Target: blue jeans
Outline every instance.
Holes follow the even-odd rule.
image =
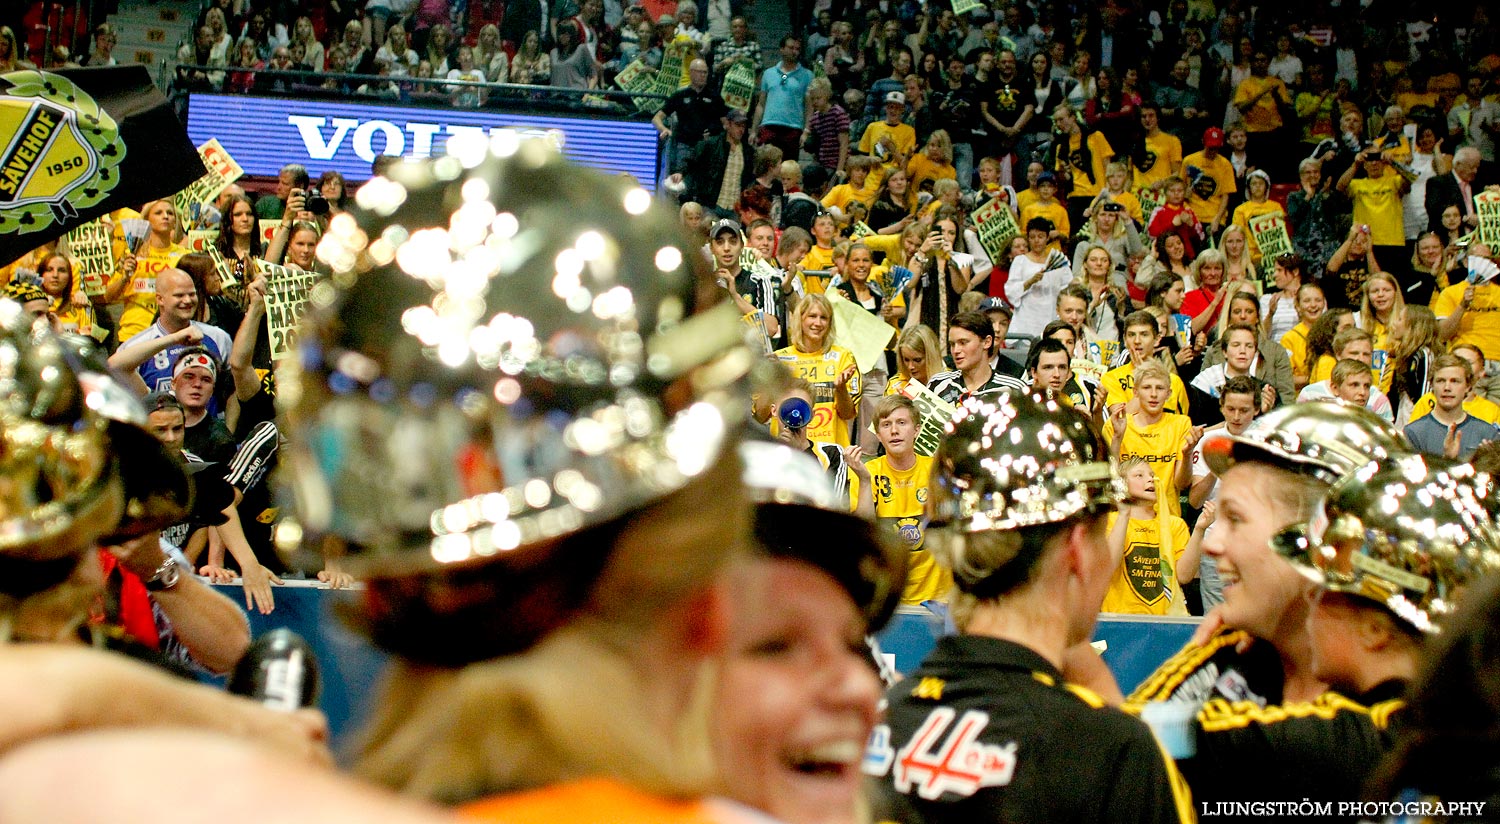
[[[974,153],[972,145],[968,143],[954,143],[953,148],[953,161],[955,168],[958,182],[962,191],[967,192],[972,190],[973,186],[974,162]]]

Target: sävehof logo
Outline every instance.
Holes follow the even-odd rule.
[[[118,168],[125,156],[125,145],[119,140],[117,124],[91,97],[63,76],[46,72],[27,70],[0,75],[0,79],[9,84],[0,102],[0,206],[0,232],[31,233],[76,216],[79,210],[100,203],[119,182]]]

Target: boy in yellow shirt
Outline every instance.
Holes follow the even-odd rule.
[[[1214,517],[1214,503],[1208,501],[1191,535],[1183,518],[1159,513],[1155,476],[1146,461],[1136,456],[1120,464],[1120,473],[1127,487],[1127,499],[1120,511],[1110,514],[1108,523],[1110,548],[1122,561],[1102,603],[1101,612],[1154,615],[1186,614],[1181,585],[1196,579],[1202,552],[1202,539]]]
[[[1193,425],[1188,416],[1165,412],[1164,406],[1169,394],[1169,374],[1165,366],[1152,360],[1137,366],[1135,390],[1139,408],[1132,412],[1123,407],[1115,409],[1103,426],[1103,435],[1111,445],[1111,450],[1121,462],[1137,456],[1146,462],[1156,476],[1156,489],[1162,501],[1163,511],[1172,515],[1180,515],[1179,492],[1191,484],[1191,454],[1204,429]]]
[[[1125,345],[1129,358],[1126,363],[1106,372],[1101,381],[1101,387],[1106,393],[1105,404],[1111,411],[1125,407],[1134,399],[1137,379],[1136,371],[1140,365],[1154,361],[1153,354],[1162,336],[1156,317],[1147,312],[1140,311],[1129,314],[1125,320]],[[1171,374],[1169,378],[1170,393],[1165,407],[1167,411],[1183,415],[1189,414],[1188,399],[1184,385],[1179,376]]]
[[[873,518],[895,534],[899,544],[909,548],[908,575],[902,604],[916,605],[929,600],[947,600],[953,582],[950,573],[936,563],[924,545],[925,508],[933,458],[915,453],[915,443],[921,417],[911,400],[900,394],[881,397],[875,412],[877,437],[885,450],[884,455],[861,466],[858,460],[851,461],[850,468],[858,480],[856,513]]]

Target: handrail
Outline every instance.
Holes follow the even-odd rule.
[[[252,72],[258,76],[263,75],[305,82],[307,91],[319,89],[330,79],[354,83],[392,83],[402,87],[428,86],[436,91],[451,92],[460,87],[472,87],[504,92],[532,95],[541,94],[555,98],[576,98],[581,101],[584,97],[597,96],[628,107],[628,113],[641,114],[635,110],[634,100],[641,98],[664,100],[671,95],[658,92],[634,92],[617,89],[577,89],[562,87],[507,83],[497,83],[439,78],[419,78],[408,75],[376,75],[352,73],[204,65],[177,63],[174,72],[179,77],[183,71],[220,72]]]

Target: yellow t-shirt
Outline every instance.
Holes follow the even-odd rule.
[[[893,126],[882,119],[867,126],[857,147],[862,154],[875,155],[875,148],[881,138],[889,133],[901,154],[909,156],[913,153],[917,146],[916,134],[912,126],[902,123]]]
[[[1134,397],[1134,363],[1128,362],[1105,373],[1101,382],[1106,392],[1105,402],[1108,407],[1118,403],[1127,403]],[[1170,395],[1164,407],[1165,411],[1187,416],[1189,410],[1187,393],[1184,385],[1179,376],[1172,374]]]
[[[1023,212],[1038,201],[1038,195],[1035,190],[1031,188],[1027,188],[1016,193],[1016,208],[1018,213]],[[1020,226],[1024,232],[1024,223]]]
[[[1465,311],[1455,336],[1449,343],[1449,347],[1465,344],[1476,346],[1489,358],[1500,357],[1500,319],[1500,296],[1500,285],[1493,281],[1476,287],[1471,307]],[[1456,312],[1462,301],[1467,282],[1461,281],[1440,292],[1432,310],[1440,320]]]
[[[797,376],[812,385],[814,399],[812,420],[807,429],[807,437],[812,440],[836,444],[844,448],[851,444],[848,421],[839,419],[835,407],[835,385],[840,375],[849,367],[855,367],[855,373],[847,385],[848,395],[857,402],[860,395],[860,377],[853,354],[836,345],[821,353],[805,353],[792,346],[777,350],[776,357]]]
[[[834,186],[824,197],[821,202],[825,208],[836,208],[847,213],[849,203],[858,201],[868,208],[873,202],[878,192],[878,187],[872,190],[868,185],[868,177],[864,188],[855,188],[851,184],[845,183]]]
[[[1158,500],[1169,515],[1180,516],[1179,490],[1175,481],[1175,474],[1192,422],[1186,415],[1165,412],[1157,422],[1142,428],[1131,414],[1127,419],[1127,429],[1123,437],[1119,459],[1123,461],[1131,457],[1141,457],[1149,464],[1155,476]],[[1112,442],[1114,432],[1112,420],[1107,419],[1102,430],[1106,442]]]
[[[1476,396],[1464,401],[1463,408],[1467,413],[1488,423],[1495,424],[1500,423],[1500,406],[1486,398],[1482,396]],[[1427,393],[1415,401],[1409,421],[1413,421],[1430,414],[1435,407],[1435,399],[1432,393]]]
[[[1059,153],[1057,171],[1071,171],[1073,185],[1068,197],[1094,197],[1104,187],[1106,166],[1115,153],[1103,134],[1098,131],[1088,134],[1087,145],[1089,156],[1086,166],[1081,133],[1070,135],[1067,151]]]
[[[1291,104],[1291,96],[1285,84],[1280,78],[1272,76],[1262,77],[1251,76],[1242,81],[1235,90],[1232,102],[1237,108],[1242,104],[1248,102],[1269,89],[1270,93],[1261,97],[1247,110],[1241,110],[1246,131],[1252,134],[1272,131],[1282,126],[1284,122],[1277,105],[1277,97],[1282,103]]]
[[[77,306],[72,303],[70,294],[54,300],[51,309],[53,316],[56,320],[61,331],[86,337],[92,336],[95,323],[94,311],[92,306]]]
[[[1308,369],[1306,362],[1307,336],[1310,330],[1304,322],[1299,321],[1293,328],[1283,335],[1279,342],[1288,353],[1294,374],[1300,376],[1306,376]]]
[[[945,164],[938,164],[928,158],[925,152],[920,152],[911,156],[906,169],[909,180],[908,186],[914,191],[920,191],[924,183],[941,179],[957,179],[956,169],[951,163]]]
[[[1135,166],[1133,186],[1137,188],[1147,187],[1171,177],[1173,164],[1181,165],[1183,158],[1181,141],[1176,136],[1159,130],[1156,135],[1145,137],[1145,167]]]
[[[873,496],[876,518],[881,526],[892,531],[897,539],[897,544],[909,549],[908,574],[902,604],[915,605],[928,600],[947,600],[952,584],[951,572],[937,564],[924,545],[923,521],[933,458],[917,455],[913,467],[904,471],[891,468],[887,455],[868,462],[867,467],[871,475],[873,489],[866,493]]]
[[[1269,199],[1260,203],[1248,201],[1238,206],[1233,213],[1232,222],[1243,229],[1247,240],[1247,247],[1254,263],[1259,264],[1262,256],[1261,251],[1249,225],[1250,219],[1268,214],[1279,213],[1284,211],[1279,203]]]
[[[1388,170],[1379,178],[1357,178],[1349,182],[1348,191],[1353,204],[1353,219],[1356,224],[1368,224],[1371,229],[1371,241],[1377,245],[1403,245],[1405,241],[1402,200],[1400,190],[1402,178],[1392,170]]]
[[[1035,217],[1043,217],[1052,221],[1057,231],[1065,236],[1071,236],[1071,228],[1066,208],[1059,202],[1055,200],[1048,203],[1044,203],[1034,200],[1022,209],[1019,224],[1024,234],[1027,223]]]
[[[1326,355],[1320,355],[1309,376],[1309,383],[1313,383],[1321,381],[1328,381],[1331,377],[1331,372],[1336,362],[1336,358]]]
[[[1210,160],[1202,151],[1189,155],[1183,162],[1183,177],[1190,180],[1187,203],[1201,223],[1210,224],[1224,207],[1229,195],[1237,191],[1233,166],[1222,154]],[[1190,179],[1189,167],[1198,168],[1202,173],[1195,182]]]
[[[1144,225],[1142,206],[1137,195],[1129,191],[1107,195],[1112,201],[1119,204],[1125,209],[1125,213],[1139,225]]]
[[[137,266],[134,274],[124,291],[122,300],[124,307],[117,333],[119,339],[122,343],[151,325],[154,321],[157,309],[155,290],[156,278],[164,270],[175,267],[176,262],[192,250],[184,246],[174,244],[166,249],[145,247],[137,258]]]
[[[825,249],[815,244],[798,264],[804,273],[803,282],[804,290],[808,293],[822,293],[826,291],[827,285],[833,274],[833,251],[832,247]],[[811,272],[827,272],[825,276],[807,274]]]
[[[1175,565],[1185,552],[1191,533],[1181,517],[1167,516],[1170,552],[1163,553],[1158,519],[1130,519],[1126,530],[1123,558],[1102,603],[1101,612],[1154,615],[1166,615],[1179,597],[1180,587],[1176,580]],[[1119,516],[1117,511],[1108,515],[1108,528],[1112,533]]]

